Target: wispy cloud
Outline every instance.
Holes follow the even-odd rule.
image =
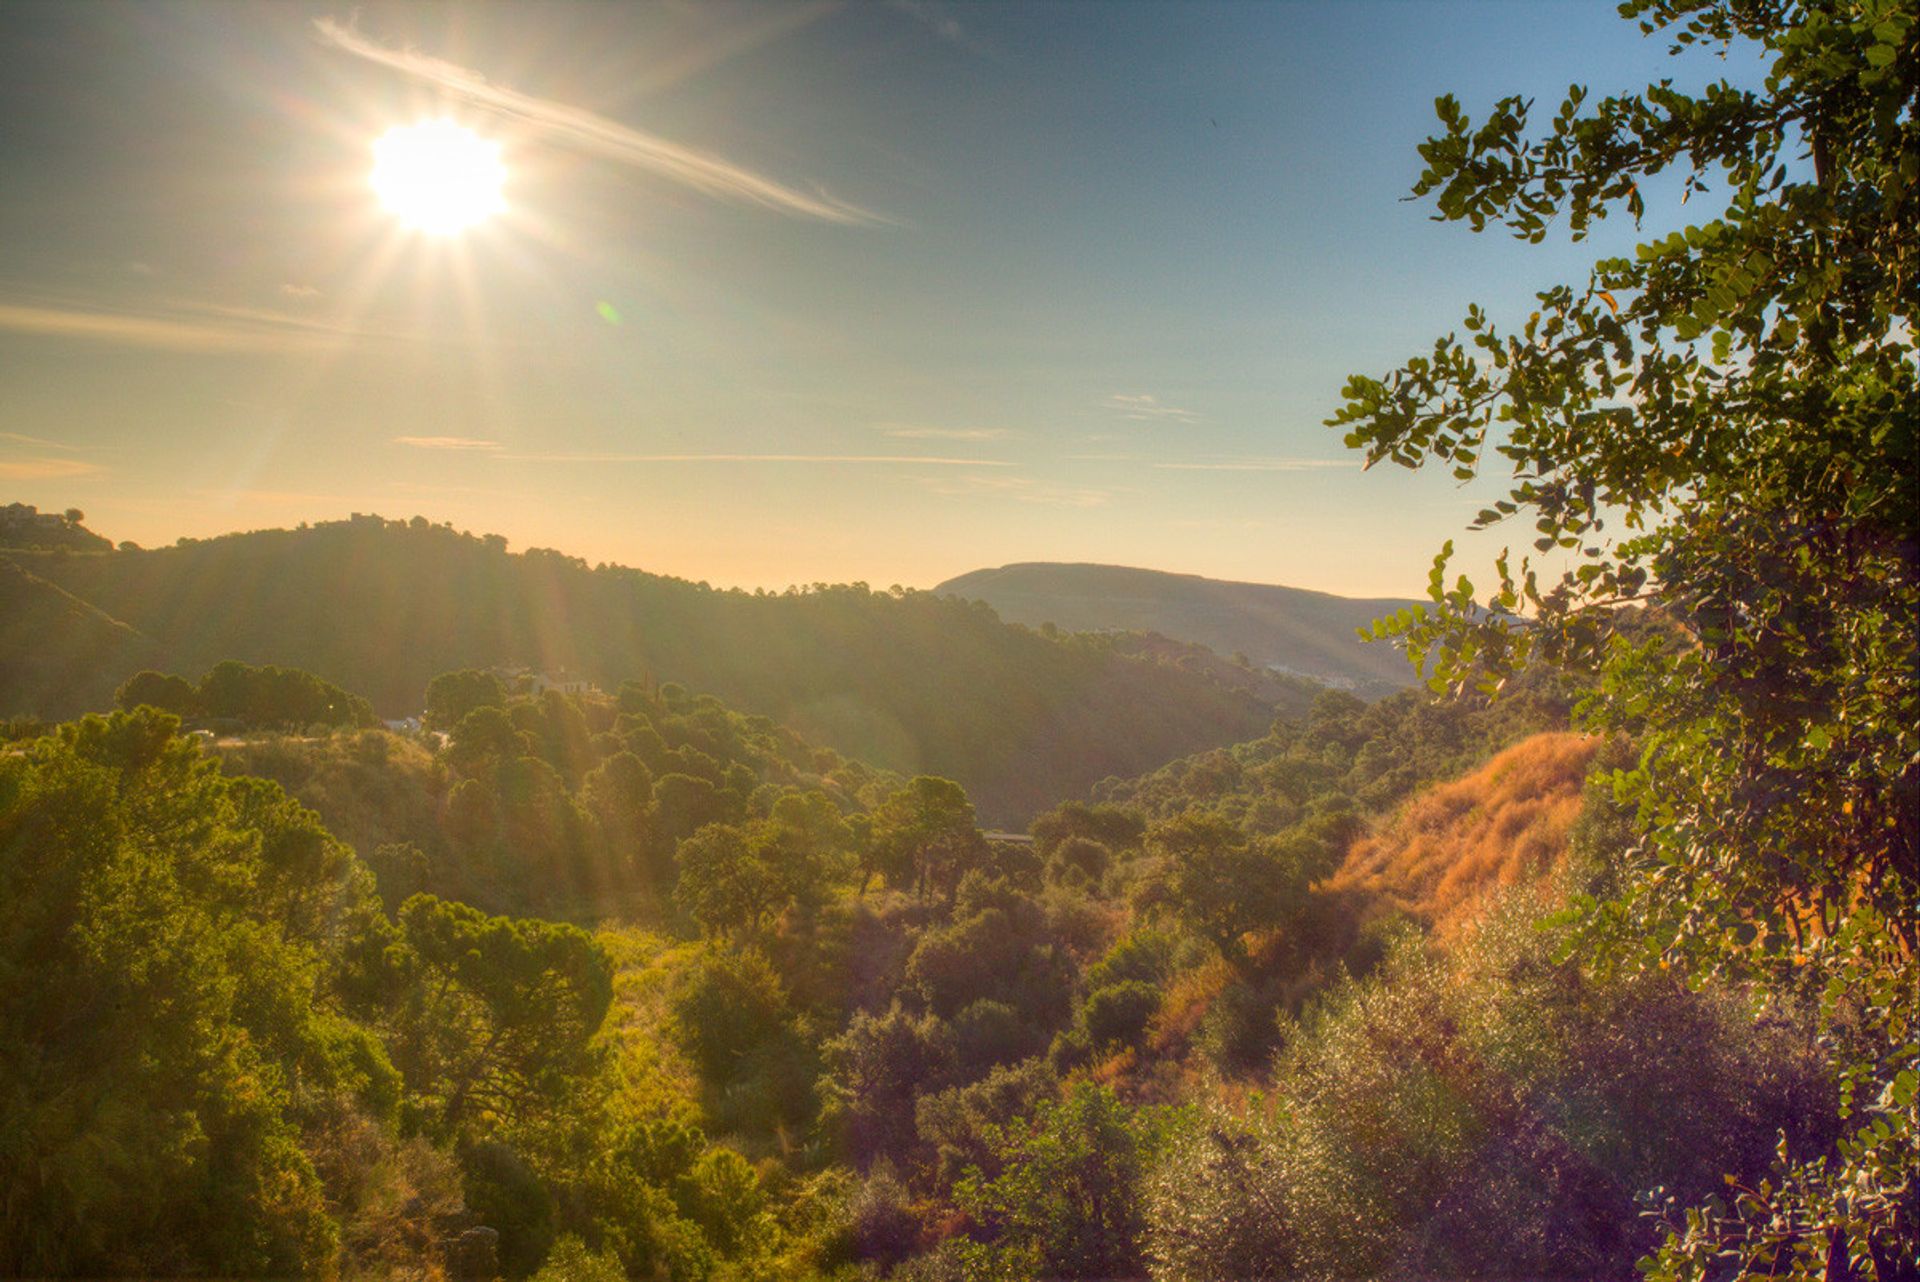
[[[201,489],[190,491],[204,504],[223,509],[244,506],[261,506],[283,509],[294,506],[312,507],[318,505],[355,505],[368,502],[366,495],[357,495],[241,487],[228,489]]]
[[[1019,476],[965,475],[915,478],[933,493],[951,496],[999,496],[1023,502],[1085,509],[1103,506],[1113,499],[1115,492],[1110,490],[1060,484]]]
[[[0,331],[188,353],[208,354],[308,350],[356,338],[419,341],[420,336],[321,317],[288,314],[263,309],[185,302],[142,308],[101,308],[60,300],[38,300],[18,303],[0,302]]]
[[[458,485],[427,484],[393,479],[387,483],[387,488],[399,494],[414,497],[464,495],[515,496],[513,491],[493,487]]]
[[[280,293],[288,297],[303,300],[317,298],[322,295],[322,291],[313,285],[300,283],[289,282],[281,284]]]
[[[1152,465],[1155,469],[1168,470],[1252,472],[1305,472],[1336,469],[1357,468],[1361,466],[1360,460],[1337,460],[1286,458],[1248,458],[1213,461],[1181,462],[1157,462]]]
[[[75,452],[81,447],[9,431],[0,431],[0,442],[40,449],[51,449],[66,452]]]
[[[98,465],[84,460],[69,458],[28,458],[24,459],[0,459],[0,480],[37,480],[69,478],[93,474],[102,470]]]
[[[453,436],[399,436],[392,439],[393,443],[418,449],[447,451],[480,452],[498,451],[505,447],[499,441]]]
[[[799,464],[855,464],[1009,468],[1013,463],[1003,460],[910,455],[844,455],[765,453],[664,453],[658,454],[562,453],[496,453],[493,457],[511,461],[617,464],[730,463]]]
[[[1164,523],[1170,528],[1216,532],[1254,532],[1275,528],[1275,522],[1262,518],[1195,518],[1170,520]]]
[[[37,335],[175,351],[207,353],[276,350],[311,337],[306,334],[216,320],[181,319],[133,312],[99,312],[47,306],[28,306],[0,303],[0,330]]]
[[[489,81],[483,73],[411,49],[394,49],[365,36],[353,27],[322,16],[313,23],[319,38],[333,48],[426,83],[555,140],[602,156],[619,163],[665,177],[716,199],[757,205],[789,215],[845,224],[871,224],[887,221],[879,215],[822,193],[806,192],[755,172],[716,155],[658,137],[581,108],[513,90]]]
[[[1132,420],[1141,421],[1165,421],[1191,424],[1201,421],[1201,416],[1194,411],[1163,403],[1155,395],[1140,393],[1113,393],[1100,402],[1106,408]]]
[[[885,436],[904,439],[929,439],[971,441],[981,441],[1006,439],[1016,435],[1008,428],[953,428],[901,425],[883,425],[878,430]]]

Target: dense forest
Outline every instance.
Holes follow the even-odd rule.
[[[326,689],[302,673],[229,664],[197,684],[149,672],[122,689],[130,710],[22,736],[0,762],[0,841],[9,852],[9,974],[66,973],[95,998],[83,1020],[56,989],[13,990],[7,1043],[35,1052],[9,1072],[18,1110],[7,1179],[9,1272],[717,1276],[1240,1276],[1244,1260],[1298,1260],[1286,1272],[1527,1270],[1563,1258],[1616,1274],[1656,1240],[1632,1201],[1649,1172],[1697,1198],[1728,1169],[1759,1178],[1778,1128],[1823,1139],[1833,1131],[1836,1086],[1808,1054],[1804,1015],[1754,1044],[1732,993],[1691,995],[1667,981],[1583,978],[1529,925],[1564,888],[1602,885],[1621,857],[1618,814],[1603,800],[1570,844],[1564,820],[1520,867],[1458,870],[1438,896],[1384,819],[1458,766],[1508,746],[1412,822],[1428,842],[1465,849],[1544,798],[1572,814],[1592,742],[1550,733],[1565,705],[1446,705],[1409,694],[1374,706],[1329,690],[1305,717],[1227,754],[1241,774],[1201,756],[1039,817],[1027,842],[988,840],[957,784],[879,773],[709,697],[629,683],[615,696],[515,693],[486,671],[444,673],[423,693],[430,728],[408,735],[353,723],[274,730],[288,694]],[[1232,1214],[1237,1164],[1320,1187],[1318,1248],[1293,1241],[1302,1228]],[[1518,1182],[1531,1200],[1504,1213],[1520,1237],[1464,1256],[1444,1219],[1477,1214]],[[1457,1116],[1441,1149],[1419,1104],[1439,1073]],[[1326,1134],[1274,1128],[1275,1108],[1297,1098]],[[1382,1226],[1364,1242],[1330,1229],[1354,1215]],[[179,715],[233,732],[183,736]],[[252,705],[209,700],[223,687],[252,693]]]
[[[1353,379],[1333,422],[1371,462],[1514,471],[1486,526],[1516,518],[1571,570],[1501,557],[1490,593],[1435,562],[1430,603],[1381,622],[1432,680],[1378,701],[1274,680],[1169,641],[1025,631],[959,601],[844,587],[774,597],[722,592],[375,519],[143,552],[30,554],[11,587],[87,635],[141,639],[84,716],[7,722],[0,759],[0,1274],[661,1279],[1844,1278],[1920,1278],[1920,678],[1915,319],[1920,243],[1920,24],[1910,4],[1631,0],[1622,10],[1680,44],[1758,43],[1773,68],[1765,89],[1569,97],[1544,128],[1513,98],[1478,123],[1447,98],[1416,189],[1445,218],[1537,239],[1643,209],[1641,182],[1674,170],[1724,212],[1558,288],[1510,335],[1482,312],[1397,372]],[[917,751],[809,704],[861,698]],[[606,689],[555,687],[513,666],[586,672]]]
[[[1250,737],[1281,711],[1299,712],[1312,697],[1309,683],[1235,666],[1195,647],[1132,635],[1050,635],[1002,623],[987,607],[929,594],[826,585],[778,594],[728,591],[536,549],[513,555],[498,536],[475,537],[426,522],[363,517],[301,529],[261,531],[155,549],[96,554],[18,553],[0,568],[0,600],[19,620],[17,645],[0,652],[0,710],[54,717],[105,706],[117,686],[139,668],[196,675],[225,660],[294,666],[365,696],[387,718],[415,714],[425,682],[444,670],[502,666],[578,675],[612,690],[625,680],[674,681],[789,725],[841,751],[901,772],[930,771],[962,781],[994,822],[1015,824],[1106,777],[1130,775],[1184,753]],[[85,664],[56,658],[75,646],[86,648]]]

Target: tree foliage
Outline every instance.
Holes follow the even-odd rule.
[[[985,843],[975,823],[975,811],[963,788],[950,780],[929,776],[917,776],[875,808],[867,860],[868,871],[884,873],[893,885],[911,884],[921,896],[939,892],[951,898],[965,872],[979,865],[985,854]]]
[[[1316,825],[1326,833],[1297,831],[1283,838],[1249,838],[1241,829],[1216,815],[1198,811],[1149,829],[1148,846],[1159,862],[1158,875],[1145,889],[1148,902],[1160,904],[1198,936],[1210,941],[1230,960],[1241,964],[1246,958],[1242,937],[1250,931],[1279,929],[1296,919],[1305,908],[1309,888],[1336,868],[1352,830],[1337,819]]]
[[[1544,660],[1593,672],[1587,724],[1637,735],[1641,759],[1615,785],[1637,812],[1642,856],[1617,902],[1592,908],[1587,931],[1616,961],[1759,981],[1775,994],[1823,993],[1826,1041],[1849,1082],[1853,1135],[1829,1154],[1789,1152],[1776,1179],[1680,1217],[1656,1274],[1696,1276],[1719,1263],[1812,1275],[1836,1267],[1892,1277],[1920,1242],[1915,1075],[1920,1053],[1910,1012],[1920,834],[1920,699],[1913,620],[1920,615],[1920,490],[1917,486],[1915,301],[1920,298],[1920,16],[1907,0],[1630,0],[1622,12],[1683,48],[1756,47],[1769,63],[1764,85],[1682,93],[1666,82],[1591,103],[1577,86],[1542,129],[1526,100],[1506,98],[1477,123],[1445,97],[1416,193],[1434,197],[1439,216],[1540,241],[1557,220],[1577,239],[1612,212],[1640,220],[1655,181],[1679,179],[1684,194],[1725,193],[1719,213],[1596,264],[1586,281],[1541,291],[1536,312],[1510,333],[1475,306],[1463,327],[1385,378],[1355,377],[1335,420],[1372,463],[1437,464],[1467,478],[1492,465],[1512,471],[1512,489],[1479,523],[1531,518],[1537,550],[1570,554],[1573,568],[1546,578],[1530,556],[1498,562],[1498,587],[1483,601],[1435,561],[1432,609],[1388,623],[1444,686],[1493,688],[1518,666]]]
[[[428,682],[425,692],[424,722],[432,729],[451,730],[468,714],[482,707],[504,708],[508,702],[507,690],[499,677],[490,671],[475,669],[463,669],[458,671],[441,673]]]
[[[483,1119],[493,1127],[510,1126],[555,1103],[568,1079],[589,1071],[591,1044],[612,999],[608,958],[586,933],[571,925],[491,916],[469,906],[420,895],[406,902],[399,914],[408,999],[401,1015],[401,1064],[433,1130],[453,1135]]]
[[[975,1176],[961,1182],[957,1197],[998,1237],[998,1252],[1013,1255],[1034,1275],[1050,1278],[1099,1279],[1142,1276],[1144,1261],[1141,1252],[1143,1219],[1142,1180],[1174,1119],[1166,1110],[1131,1110],[1109,1089],[1082,1082],[1069,1090],[1061,1100],[1042,1102],[1030,1117],[985,1129],[1001,1170],[992,1180]]]
[[[331,1106],[392,1110],[395,1074],[378,1042],[339,1016],[327,957],[360,910],[369,885],[349,853],[268,784],[228,781],[175,732],[174,719],[150,710],[82,721],[0,759],[0,893],[8,907],[0,943],[0,1221],[0,1271],[12,1274],[286,1274],[324,1269],[337,1247],[322,1188],[302,1143],[301,1121]]]

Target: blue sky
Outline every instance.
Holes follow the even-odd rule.
[[[1509,91],[1555,103],[1570,81],[1604,91],[1754,71],[1697,54],[1678,63],[1602,2],[960,5],[896,4],[588,6],[62,4],[0,10],[0,497],[86,510],[95,529],[145,543],[378,510],[716,583],[767,586],[848,580],[925,586],[972,568],[1018,560],[1099,560],[1368,595],[1417,593],[1438,542],[1459,532],[1494,485],[1357,469],[1325,420],[1348,373],[1380,373],[1427,345],[1476,300],[1500,317],[1633,235],[1623,224],[1584,245],[1531,246],[1434,222],[1406,195],[1439,92],[1478,110]],[[445,115],[502,144],[508,212],[451,239],[399,229],[368,188],[372,141],[391,126]]]

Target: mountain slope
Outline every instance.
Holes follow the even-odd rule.
[[[135,666],[150,664],[193,677],[224,658],[297,666],[370,698],[385,716],[418,711],[426,682],[444,670],[501,665],[580,673],[610,690],[624,680],[675,681],[786,724],[840,751],[895,771],[946,774],[965,785],[988,822],[1012,825],[1109,775],[1133,776],[1181,755],[1260,734],[1277,712],[1301,712],[1313,692],[1301,681],[1236,689],[1198,667],[1129,654],[1111,637],[1050,638],[1002,622],[989,608],[923,593],[873,593],[861,585],[776,594],[729,591],[537,550],[512,556],[498,538],[480,539],[427,523],[361,518],[298,530],[259,531],[145,551],[23,559],[21,564],[153,638],[160,654],[131,665],[103,657],[91,681],[0,687],[0,710],[66,715],[93,705]],[[17,639],[16,646],[59,645],[51,634]]]
[[[0,557],[0,688],[7,696],[0,713],[43,712],[58,707],[104,705],[123,676],[151,661],[159,649],[136,630],[5,557]]]
[[[1417,602],[1400,599],[1354,599],[1294,588],[1208,579],[1200,576],[1095,564],[1034,562],[974,571],[937,585],[933,593],[986,601],[1005,619],[1037,626],[1050,622],[1069,631],[1151,631],[1205,645],[1224,655],[1244,654],[1255,663],[1375,694],[1413,685],[1413,674],[1400,652],[1386,645],[1361,643],[1355,629]]]

